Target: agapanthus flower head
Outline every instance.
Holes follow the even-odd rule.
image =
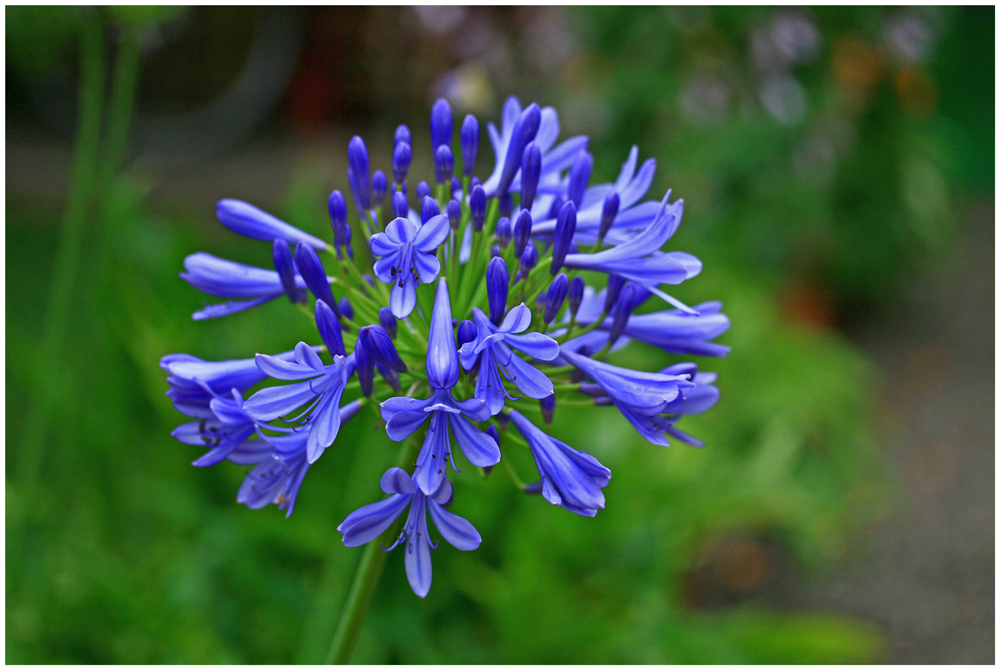
[[[405,471],[392,467],[382,477],[381,488],[390,497],[378,502],[367,505],[350,514],[337,528],[343,535],[344,544],[350,547],[363,545],[377,538],[390,527],[408,507],[409,514],[396,540],[386,551],[391,550],[402,543],[405,547],[405,564],[407,577],[413,591],[420,597],[427,597],[432,581],[431,548],[438,548],[431,539],[426,514],[429,513],[439,534],[458,550],[469,551],[477,549],[481,543],[481,537],[471,523],[445,509],[444,505],[449,504],[453,496],[451,484],[445,478],[434,494],[425,494]]]
[[[596,515],[598,511],[605,508],[605,499],[602,489],[610,485],[611,471],[589,454],[575,450],[564,443],[546,434],[535,426],[516,410],[511,410],[510,415],[511,421],[528,443],[535,461],[542,484],[542,495],[549,503],[560,506],[579,515],[591,517]]]
[[[347,174],[354,207],[336,190],[327,198],[333,245],[238,200],[219,201],[218,220],[237,233],[271,243],[273,271],[199,253],[186,257],[182,278],[206,294],[227,300],[195,312],[196,319],[234,315],[284,295],[311,320],[309,336],[285,353],[211,363],[183,353],[163,357],[173,406],[189,418],[173,432],[177,440],[204,449],[195,462],[199,467],[227,462],[250,467],[237,500],[256,510],[274,503],[290,515],[308,470],[336,440],[345,421],[367,404],[380,415],[388,440],[400,443],[400,462],[413,464],[411,473],[392,467],[381,480],[387,498],[356,510],[338,526],[348,547],[364,544],[395,528],[396,545],[404,544],[407,576],[414,591],[423,598],[430,589],[431,518],[438,534],[463,551],[477,548],[482,540],[470,523],[446,510],[454,495],[448,472],[467,478],[467,462],[483,477],[511,471],[514,484],[580,516],[592,516],[605,507],[612,474],[599,460],[549,434],[557,406],[567,420],[584,403],[590,412],[616,408],[647,441],[664,446],[674,439],[696,446],[703,444],[678,427],[687,415],[708,411],[719,399],[716,376],[687,361],[674,361],[656,373],[618,366],[617,353],[635,341],[658,347],[667,355],[725,356],[729,349],[715,340],[730,327],[718,301],[687,307],[662,289],[697,276],[702,262],[687,253],[662,250],[681,223],[683,200],[644,199],[652,183],[655,160],[640,161],[634,146],[613,183],[590,183],[596,172],[586,136],[560,140],[557,112],[508,98],[499,124],[486,123],[494,160],[489,175],[477,175],[479,120],[465,116],[458,137],[463,173],[458,176],[452,151],[453,115],[447,100],[436,100],[430,115],[430,146],[436,190],[411,172],[413,136],[404,124],[393,135],[392,186],[381,170],[372,171],[364,140],[353,136],[347,147]],[[532,455],[540,480],[525,486],[514,465],[494,471],[503,453],[524,448]],[[362,442],[341,439],[341,449],[367,448],[374,431],[365,429]],[[353,234],[362,234],[370,252],[353,254]],[[408,201],[407,178],[418,184]]]
[[[373,235],[370,241],[371,252],[380,259],[374,264],[374,271],[379,280],[391,285],[390,309],[394,315],[400,318],[408,316],[415,308],[417,283],[432,283],[440,273],[440,264],[434,254],[438,246],[448,236],[449,224],[445,215],[436,215],[418,227],[406,218],[397,218],[388,223],[384,232]]]

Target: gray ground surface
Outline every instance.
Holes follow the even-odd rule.
[[[995,654],[995,560],[994,267],[995,211],[992,201],[972,207],[955,257],[941,264],[941,270],[916,276],[903,299],[872,318],[853,335],[878,366],[880,377],[879,399],[884,419],[879,440],[894,467],[902,494],[895,513],[861,540],[835,575],[807,586],[804,598],[808,607],[846,612],[876,622],[890,642],[885,661],[893,663],[994,663]]]

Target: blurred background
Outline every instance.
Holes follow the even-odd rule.
[[[398,551],[389,560],[353,659],[368,662],[557,663],[992,662],[994,655],[994,10],[990,8],[236,8],[110,8],[6,7],[6,661],[18,663],[278,663],[323,661],[360,551],[344,548],[335,527],[349,511],[377,497],[377,479],[397,452],[367,413],[351,423],[306,479],[294,516],[236,505],[241,467],[191,468],[199,450],[176,443],[168,432],[184,419],[168,403],[160,356],[178,351],[217,360],[282,350],[310,332],[280,301],[214,322],[191,321],[203,297],[178,278],[184,256],[199,250],[267,267],[269,246],[232,235],[213,220],[215,200],[243,198],[314,234],[330,238],[325,206],[331,188],[346,190],[346,144],[353,133],[364,135],[375,167],[387,169],[395,124],[408,123],[415,133],[415,174],[430,175],[428,117],[431,101],[444,95],[456,111],[495,121],[508,94],[558,108],[563,135],[589,134],[597,181],[613,180],[633,143],[658,166],[650,198],[670,188],[687,202],[684,222],[673,243],[705,260],[704,273],[675,292],[688,303],[721,298],[732,321],[729,358],[701,362],[720,374],[721,402],[711,413],[684,421],[709,447],[659,449],[642,441],[615,412],[557,410],[555,429],[569,443],[594,454],[615,472],[606,512],[586,520],[515,492],[504,477],[456,478],[461,510],[486,540],[478,552],[436,551],[434,587],[426,601],[412,596]],[[629,364],[657,370],[677,359],[637,344],[627,351]],[[483,133],[480,164],[493,161]]]

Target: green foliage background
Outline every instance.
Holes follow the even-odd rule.
[[[728,586],[718,551],[736,540],[772,549],[764,569],[778,571],[775,555],[806,575],[828,568],[843,554],[848,540],[886,508],[891,489],[871,428],[873,368],[837,329],[788,314],[786,292],[800,280],[822,288],[843,314],[862,314],[890,294],[911,268],[946,247],[955,201],[989,169],[969,138],[980,128],[991,79],[962,67],[993,35],[971,31],[977,16],[947,12],[935,72],[941,103],[935,113],[915,120],[883,89],[856,115],[858,138],[820,187],[795,176],[790,155],[818,118],[840,106],[825,56],[799,73],[816,104],[805,122],[780,127],[760,113],[736,114],[703,131],[685,130],[676,105],[686,64],[706,54],[726,54],[738,81],[747,31],[765,15],[747,10],[713,10],[711,31],[684,36],[666,13],[596,7],[571,13],[573,28],[584,46],[580,73],[560,94],[606,97],[611,114],[607,132],[594,141],[598,178],[612,179],[632,143],[661,160],[653,192],[671,187],[687,201],[685,222],[672,243],[703,258],[706,271],[676,292],[685,301],[722,298],[734,328],[721,339],[734,353],[702,366],[720,373],[721,402],[710,414],[686,419],[686,428],[709,444],[703,451],[677,445],[664,450],[644,443],[616,413],[560,407],[553,428],[565,441],[594,454],[614,471],[605,512],[586,520],[515,492],[500,469],[481,482],[471,470],[456,479],[456,512],[472,520],[485,539],[479,551],[464,554],[444,547],[434,554],[434,587],[426,601],[413,597],[403,576],[401,552],[391,555],[353,660],[366,662],[527,663],[846,663],[876,661],[885,643],[871,625],[832,613],[792,611],[756,589]],[[350,423],[308,478],[291,519],[274,508],[253,512],[233,502],[242,471],[231,463],[204,470],[189,467],[196,453],[168,437],[180,418],[168,403],[159,357],[177,351],[217,360],[286,349],[292,341],[312,338],[312,326],[279,301],[245,314],[197,325],[187,317],[199,298],[176,276],[186,255],[197,250],[266,265],[268,250],[253,240],[235,239],[212,221],[212,211],[154,209],[144,201],[156,178],[132,168],[103,181],[83,239],[65,343],[58,351],[38,350],[58,234],[63,202],[7,198],[7,570],[7,662],[148,663],[274,663],[323,660],[360,550],[344,549],[334,528],[349,511],[379,495],[375,484],[398,450],[366,412]],[[7,52],[28,72],[74,46],[81,12],[24,8],[7,14]],[[31,398],[42,392],[54,407],[36,480],[18,478],[18,441]],[[326,234],[324,175],[305,174],[292,186],[282,216],[312,233]],[[879,15],[873,8],[816,11],[824,38],[875,31]],[[655,370],[680,359],[637,344],[618,356],[622,363]],[[906,180],[927,166],[945,187],[912,204]],[[697,595],[697,577],[702,574],[728,594],[721,603]],[[102,15],[108,24],[161,20],[157,13]],[[532,471],[526,453],[509,453],[522,475]]]

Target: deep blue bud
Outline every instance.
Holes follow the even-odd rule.
[[[561,268],[572,242],[576,227],[576,207],[571,200],[563,206],[558,215],[556,225],[554,230],[552,262],[550,268],[551,274],[555,275]]]
[[[296,286],[295,277],[295,269],[290,248],[285,240],[281,238],[276,238],[273,244],[273,259],[274,265],[286,294],[292,303],[299,302],[303,303],[307,302],[307,295]]]
[[[522,160],[521,185],[521,208],[530,210],[535,196],[540,175],[541,167],[541,151],[536,142],[530,142],[525,149]]]
[[[571,281],[569,286],[568,295],[569,310],[571,317],[575,317],[582,302],[585,286],[584,280],[580,276],[575,276]]]
[[[344,318],[349,319],[353,319],[355,313],[353,308],[350,303],[346,297],[341,298],[338,304],[340,312]]]
[[[482,186],[478,185],[472,189],[470,197],[470,209],[474,228],[476,232],[481,232],[484,225],[486,213],[486,194]]]
[[[402,391],[398,373],[376,361],[375,363],[375,367],[379,374],[394,391],[398,393]]]
[[[598,234],[598,241],[602,242],[610,228],[618,212],[620,204],[620,199],[617,192],[613,192],[604,198],[602,213]]]
[[[412,157],[412,152],[410,144],[406,141],[401,141],[395,146],[392,161],[394,177],[396,182],[401,184],[405,182]]]
[[[426,181],[420,181],[417,187],[416,193],[418,202],[423,202],[424,198],[432,195],[432,191]]]
[[[544,305],[547,300],[548,291],[544,289],[538,294],[538,296],[533,306],[536,305]]]
[[[617,300],[626,280],[617,275],[612,274],[608,276],[607,290],[603,308],[603,313],[610,313]]]
[[[425,223],[432,218],[440,214],[440,209],[438,203],[434,198],[428,196],[423,199],[421,207],[421,223]]]
[[[499,199],[499,211],[501,215],[509,217],[513,212],[513,198],[511,194],[507,193]]]
[[[587,151],[580,151],[577,156],[571,168],[568,190],[568,198],[579,209],[581,205],[593,167],[593,158]]]
[[[541,111],[537,103],[533,103],[522,111],[515,123],[507,153],[505,157],[497,192],[501,197],[507,193],[510,185],[520,168],[525,146],[535,138],[540,124]]]
[[[374,207],[381,207],[386,195],[388,187],[386,175],[380,170],[376,170],[372,177],[372,198]]]
[[[334,237],[334,247],[342,247],[345,243],[345,237],[349,239],[349,234],[345,232],[347,225],[347,206],[346,201],[342,193],[338,190],[334,190],[331,194],[328,200],[328,209]]]
[[[439,183],[448,183],[451,181],[454,168],[454,158],[451,149],[446,145],[440,145],[435,152],[435,168]]]
[[[482,182],[478,177],[473,176],[470,180],[469,186],[470,194],[471,190],[475,188],[475,186],[481,186]]]
[[[556,397],[554,393],[546,397],[539,400],[539,404],[543,420],[546,425],[551,425],[554,416],[554,412],[556,404]]]
[[[394,148],[399,144],[404,142],[409,145],[412,144],[410,129],[404,124],[400,124],[397,128],[394,135]]]
[[[447,214],[449,219],[449,223],[452,230],[457,230],[461,222],[461,206],[457,200],[452,199],[448,204],[447,209]]]
[[[499,326],[502,322],[505,314],[508,295],[509,276],[506,264],[502,258],[496,257],[489,262],[486,275],[487,283],[487,293],[490,310],[490,317],[494,324]]]
[[[360,329],[358,337],[365,348],[375,361],[397,372],[405,372],[407,367],[398,354],[387,331],[380,325],[369,325]]]
[[[455,193],[460,193],[462,190],[462,184],[458,177],[453,176],[451,182],[451,190],[449,195],[454,196]]]
[[[551,323],[556,317],[562,306],[568,292],[569,281],[565,274],[561,273],[552,281],[547,293],[545,310],[543,317],[543,322],[547,324]]]
[[[473,322],[469,320],[464,320],[459,323],[457,330],[457,346],[459,349],[463,345],[476,339],[477,333],[477,328]]]
[[[315,251],[308,245],[300,242],[296,247],[294,255],[294,262],[309,289],[317,299],[324,301],[340,318],[339,308],[331,290],[327,276],[320,260]]]
[[[634,296],[635,288],[630,282],[621,291],[619,296],[612,309],[613,320],[608,339],[607,345],[612,345],[617,341],[624,331],[635,304]]]
[[[509,217],[502,217],[497,223],[495,233],[498,245],[501,250],[505,250],[510,242],[513,233],[511,223]]]
[[[519,258],[523,253],[531,236],[532,222],[532,218],[528,210],[521,210],[513,228],[513,235],[515,256]]]
[[[359,339],[357,340],[354,352],[355,357],[356,373],[360,386],[362,394],[366,397],[370,397],[373,392],[374,378],[374,358],[364,345],[359,333]]]
[[[315,306],[315,319],[319,333],[331,356],[336,355],[345,355],[345,350],[342,335],[341,325],[334,313],[326,302],[322,300],[317,300]]]
[[[397,191],[393,194],[392,203],[392,212],[394,218],[408,218],[409,208],[406,195],[402,191]]]
[[[479,125],[477,119],[470,114],[465,117],[460,132],[460,137],[463,165],[463,174],[470,177],[473,173],[478,146],[479,136]]]
[[[490,247],[490,258],[497,257],[501,255],[501,251],[499,245],[493,243]]]
[[[553,200],[546,218],[549,219],[555,218],[558,214],[565,202],[565,201],[561,195],[557,195],[555,199]]]
[[[538,259],[537,251],[534,245],[529,242],[520,257],[520,264],[521,278],[526,279],[528,273],[536,266]]]
[[[437,148],[442,145],[446,145],[450,146],[452,137],[452,130],[453,126],[452,111],[448,102],[443,98],[439,98],[434,104],[431,110],[430,125],[432,144],[432,149],[436,152]]]
[[[368,152],[363,139],[355,135],[349,142],[348,151],[348,163],[353,174],[354,181],[357,192],[358,206],[367,212],[371,206],[371,196],[369,162]]]
[[[388,333],[391,338],[395,339],[397,332],[397,319],[392,313],[390,308],[384,306],[379,309],[378,317],[380,325]]]

